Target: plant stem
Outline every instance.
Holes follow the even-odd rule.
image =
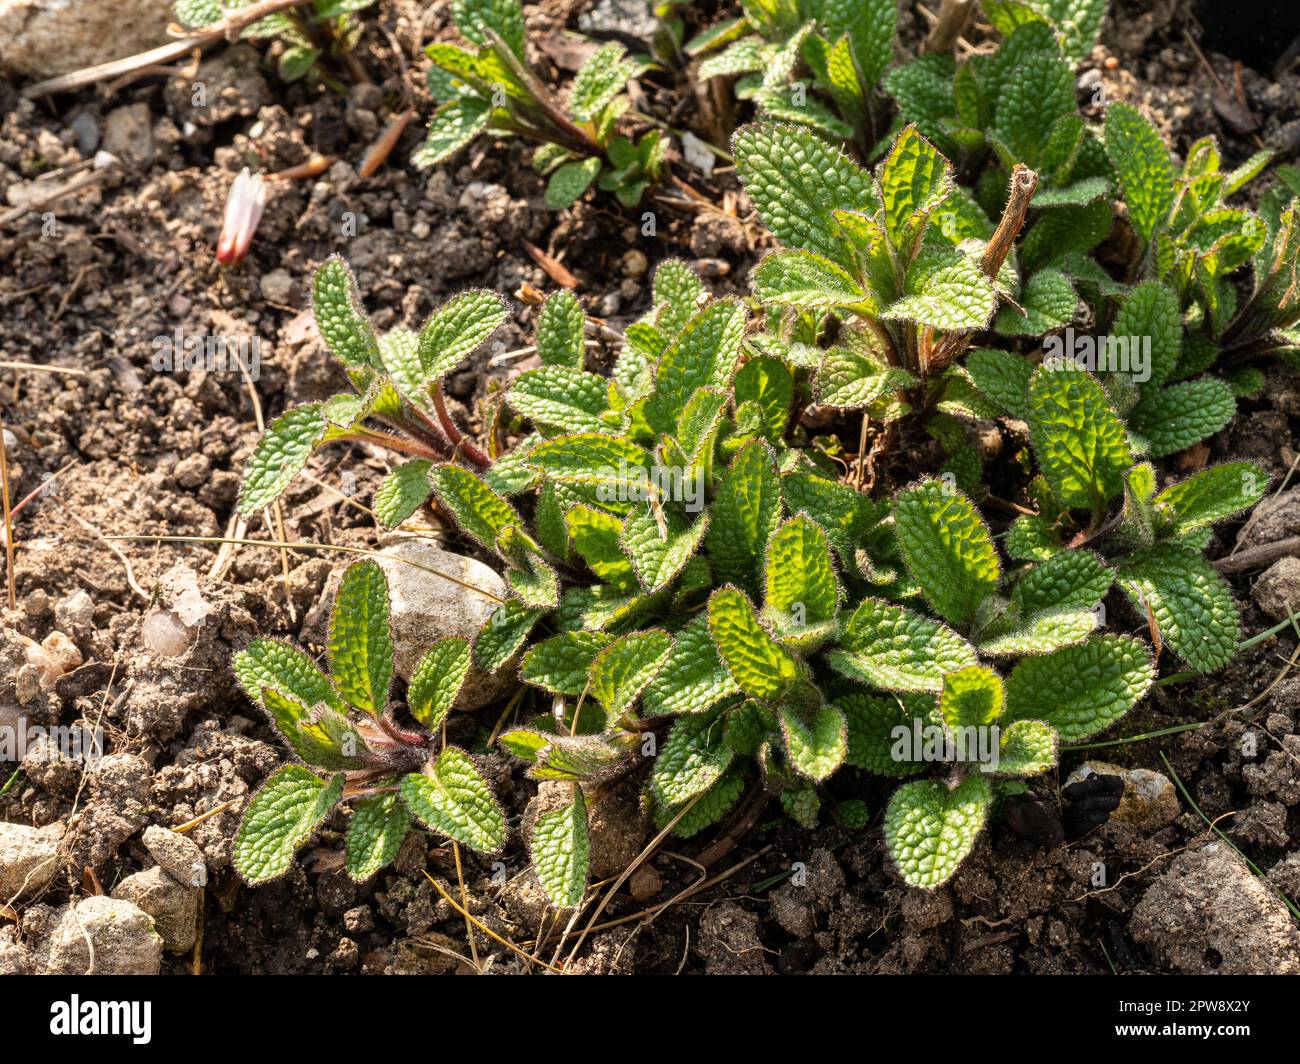
[[[938,15],[925,42],[924,50],[929,53],[946,53],[950,51],[958,38],[964,31],[974,11],[974,0],[943,0]]]
[[[442,428],[456,450],[460,451],[472,462],[482,468],[486,468],[491,465],[491,460],[474,442],[463,435],[454,423],[447,409],[441,381],[437,381],[433,387],[432,391],[435,410]]]
[[[1008,200],[997,228],[985,247],[980,264],[982,271],[991,282],[995,281],[1023,226],[1030,203],[1038,184],[1038,174],[1022,164],[1016,164],[1011,174]],[[973,335],[972,330],[944,334],[926,356],[921,359],[923,375],[927,377],[936,376],[949,366],[968,346]]]

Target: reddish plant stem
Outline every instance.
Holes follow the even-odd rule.
[[[454,447],[473,463],[483,469],[491,465],[491,459],[471,440],[462,434],[453,421],[447,409],[441,380],[433,386],[432,392],[435,410],[442,428]]]
[[[412,439],[407,439],[395,434],[371,429],[356,430],[338,438],[370,443],[392,450],[418,457],[436,460],[446,459],[449,455],[436,451],[433,447]]]

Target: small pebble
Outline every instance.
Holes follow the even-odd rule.
[[[634,248],[628,250],[622,257],[621,265],[624,275],[629,278],[638,278],[644,276],[648,268],[648,259],[644,252]]]
[[[147,648],[163,657],[175,657],[184,653],[190,642],[190,632],[172,610],[158,609],[149,614],[144,620],[141,630],[142,640]]]

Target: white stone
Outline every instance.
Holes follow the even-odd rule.
[[[0,0],[0,66],[22,76],[48,77],[131,55],[168,42],[166,27],[172,19],[172,0]]]

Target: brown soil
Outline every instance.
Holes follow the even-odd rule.
[[[555,215],[541,207],[542,185],[517,147],[477,144],[448,169],[422,173],[406,164],[429,107],[374,178],[357,178],[358,160],[403,98],[390,32],[409,51],[425,8],[411,0],[381,0],[358,57],[383,83],[339,95],[279,84],[272,61],[246,45],[210,56],[201,74],[217,103],[195,118],[187,83],[144,80],[106,97],[92,90],[32,105],[0,81],[0,191],[93,153],[92,132],[127,125],[140,151],[120,175],[54,207],[55,235],[36,213],[0,229],[0,357],[80,370],[79,376],[0,370],[0,410],[14,439],[9,476],[17,500],[59,475],[17,518],[17,609],[4,612],[5,627],[40,641],[57,629],[76,643],[85,662],[25,708],[29,716],[103,724],[115,762],[88,786],[74,767],[32,758],[0,800],[0,821],[67,825],[65,868],[39,899],[0,916],[34,936],[55,904],[113,884],[149,863],[139,837],[149,823],[175,827],[232,802],[189,832],[213,873],[204,897],[204,972],[446,972],[467,966],[466,925],[423,875],[456,884],[451,852],[414,835],[391,870],[358,887],[340,869],[340,833],[325,831],[287,878],[257,890],[241,885],[228,863],[241,800],[281,759],[280,747],[228,673],[229,655],[258,633],[297,639],[337,557],[293,552],[245,546],[223,561],[216,545],[105,541],[101,536],[221,536],[232,532],[237,478],[257,436],[256,421],[341,385],[312,328],[305,291],[311,267],[335,251],[351,261],[378,326],[415,325],[445,297],[465,287],[553,289],[524,241],[564,262],[589,312],[618,324],[648,309],[647,265],[675,256],[696,261],[719,293],[743,283],[762,237],[731,174],[677,170],[711,206],[658,212],[656,237],[642,238],[637,215],[600,200]],[[1135,908],[1183,852],[1203,844],[1207,825],[1191,808],[1154,834],[1112,822],[1061,842],[1064,779],[1082,757],[1073,753],[987,832],[954,882],[934,895],[904,889],[884,856],[879,821],[889,787],[852,771],[835,778],[833,796],[865,798],[874,816],[866,829],[799,830],[769,807],[704,874],[694,860],[726,827],[659,853],[600,917],[614,921],[671,898],[706,875],[725,878],[662,912],[592,933],[578,953],[579,970],[631,972],[1147,972],[1189,965],[1130,924]],[[1230,714],[1267,687],[1296,646],[1290,633],[1262,643],[1216,677],[1162,688],[1118,729],[1128,736],[1201,720],[1205,728],[1103,751],[1108,761],[1176,773],[1203,811],[1264,871],[1282,864],[1300,830],[1300,778],[1296,739],[1300,684],[1288,680],[1247,711]],[[1298,79],[1240,69],[1247,108],[1222,98],[1237,81],[1232,59],[1211,53],[1212,77],[1183,34],[1191,24],[1184,3],[1119,0],[1093,61],[1107,98],[1134,98],[1162,123],[1178,152],[1203,133],[1217,133],[1231,165],[1253,152],[1255,136],[1289,154],[1300,144]],[[1275,369],[1266,394],[1242,403],[1239,419],[1187,462],[1249,456],[1280,476],[1292,464],[1300,378]],[[321,178],[278,183],[248,260],[223,273],[212,253],[231,176],[252,158],[272,172],[299,164],[317,149],[342,156]],[[535,940],[545,909],[521,875],[527,861],[516,831],[504,856],[505,886],[490,862],[466,858],[470,910],[488,926],[519,943]],[[154,372],[152,338],[184,331],[258,336],[262,373],[252,389],[231,373]],[[171,660],[144,650],[140,624],[177,564],[196,572],[210,611],[193,648]],[[329,488],[301,478],[283,501],[288,540],[370,544],[372,522]],[[385,466],[375,453],[332,449],[310,467],[315,480],[367,500]],[[632,794],[612,797],[606,811],[624,848],[601,874],[617,875],[643,839]],[[508,809],[523,811],[533,787],[502,753],[484,757]],[[483,355],[449,387],[471,419],[492,378]],[[528,12],[537,35],[575,26],[579,3],[549,0]],[[478,751],[500,710],[457,717],[452,739]],[[536,969],[480,934],[479,961],[493,973]],[[521,303],[499,338],[511,349],[530,342],[535,312]],[[679,98],[670,76],[646,82],[647,107],[671,116]],[[1250,603],[1250,577],[1234,580],[1249,632],[1272,623]],[[433,6],[424,40],[448,35],[445,7]],[[1255,759],[1240,753],[1247,718],[1261,741]],[[921,25],[907,3],[903,39],[916,40]],[[166,957],[164,971],[190,972],[192,956]],[[1225,527],[1210,554],[1227,553],[1235,530]],[[246,534],[270,538],[259,519]]]

